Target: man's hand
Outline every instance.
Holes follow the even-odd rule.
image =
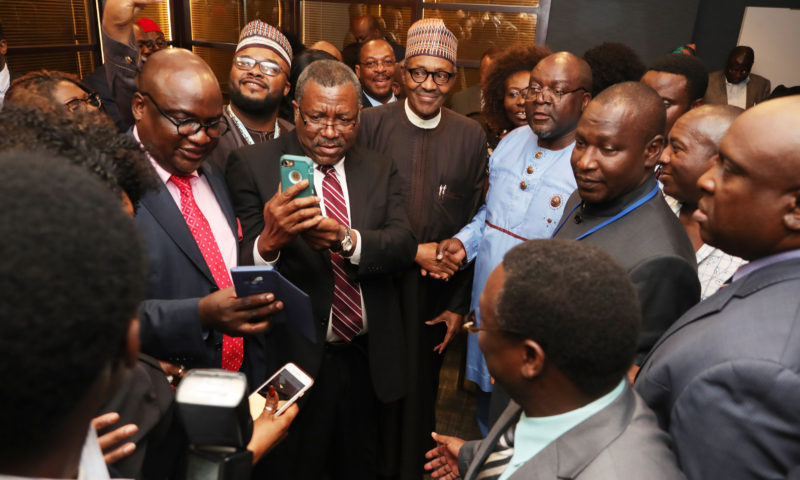
[[[282,301],[276,301],[272,293],[259,294],[241,298],[236,297],[234,287],[228,287],[201,298],[198,305],[199,316],[203,327],[221,332],[230,336],[242,336],[263,333],[269,328],[270,322],[268,317],[283,309]]]
[[[436,479],[440,478],[444,480],[453,480],[460,477],[458,466],[458,455],[461,448],[464,444],[465,440],[455,437],[440,435],[432,431],[432,437],[439,445],[426,453],[425,457],[430,460],[424,466],[425,470],[432,471],[431,476]]]
[[[335,220],[331,218],[323,217],[321,221],[315,226],[302,233],[302,237],[311,248],[318,251],[329,249],[337,250],[344,238],[344,227]]]
[[[441,259],[437,257],[438,250],[438,246],[436,242],[429,242],[431,243],[419,244],[415,259],[415,261],[421,268],[421,274],[424,276],[429,275],[434,278],[442,280],[447,280],[459,269],[460,264],[454,263],[448,258],[443,257]]]
[[[110,412],[91,419],[91,423],[98,435],[98,442],[103,454],[106,465],[112,464],[132,454],[136,448],[136,444],[132,442],[125,441],[137,433],[138,427],[134,424],[129,424],[118,428],[112,431],[102,434],[100,432],[109,428],[119,421],[120,417],[118,413],[114,412]]]
[[[447,326],[447,330],[443,342],[438,345],[434,348],[434,351],[443,354],[446,347],[458,332],[462,326],[463,316],[448,310],[444,310],[440,315],[433,319],[425,322],[428,325],[435,325],[439,323],[445,322]]]
[[[152,4],[160,3],[164,0],[108,0],[103,11],[102,26],[103,30],[112,38],[122,43],[127,44],[129,40],[133,22],[136,15],[146,6]]]
[[[280,185],[278,191],[265,205],[263,211],[264,221],[264,228],[258,240],[258,253],[266,260],[271,261],[276,258],[281,248],[290,242],[299,234],[315,226],[323,220],[319,206],[318,208],[319,198],[314,196],[297,198],[294,197],[308,186],[308,180],[303,180],[282,192]]]
[[[298,413],[299,409],[296,404],[292,404],[279,416],[274,416],[274,411],[264,410],[260,416],[254,421],[253,432],[249,443],[247,449],[253,452],[253,464],[255,464],[270,450],[279,443],[287,436],[289,427],[292,422]]]
[[[442,262],[446,261],[453,264],[460,266],[464,264],[466,259],[466,251],[461,241],[456,238],[450,238],[442,241],[438,244],[436,252],[436,260]],[[432,274],[436,279],[436,276]]]

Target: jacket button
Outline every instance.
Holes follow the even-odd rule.
[[[527,185],[525,181],[521,181],[520,183],[520,187],[523,191],[524,190],[527,188]]]

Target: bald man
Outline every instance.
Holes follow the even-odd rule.
[[[783,478],[800,462],[800,440],[796,432],[800,421],[800,217],[800,138],[795,127],[800,124],[800,96],[770,100],[745,111],[735,120],[720,143],[718,160],[699,179],[701,194],[694,218],[699,222],[702,239],[709,244],[751,262],[737,271],[730,284],[682,316],[660,339],[643,366],[634,387],[655,412],[661,427],[672,435],[680,465],[690,480],[720,478],[733,480]]]
[[[685,228],[695,250],[698,267],[698,274],[701,284],[701,298],[704,299],[716,292],[736,271],[745,261],[704,243],[700,235],[699,224],[692,216],[702,192],[696,183],[701,175],[711,167],[717,154],[719,143],[730,126],[743,109],[726,105],[704,105],[688,112],[679,118],[669,133],[668,142],[660,158],[661,172],[659,179],[662,184],[667,202],[678,217]]]
[[[338,60],[342,62],[342,54],[336,46],[329,42],[325,41],[318,41],[313,44],[308,48],[312,49],[321,50],[329,53]]]
[[[751,73],[754,62],[754,50],[748,46],[737,46],[730,52],[724,69],[710,73],[708,84],[704,99],[705,103],[737,106],[741,108],[751,108],[754,104],[764,101],[769,97],[771,90],[771,84],[769,80],[759,75]]]
[[[261,335],[269,327],[269,316],[283,307],[270,293],[240,299],[236,297],[228,270],[237,265],[238,251],[237,222],[221,171],[206,158],[229,127],[222,114],[222,96],[214,73],[201,58],[187,50],[169,49],[151,54],[138,79],[138,89],[133,96],[132,110],[135,120],[133,135],[141,144],[161,180],[159,189],[142,197],[135,218],[149,254],[149,276],[146,299],[140,310],[142,351],[184,369],[199,367],[223,368],[246,373],[251,385],[258,385],[271,371],[264,358],[264,344]]]
[[[572,154],[571,163],[578,189],[570,196],[565,208],[566,212],[556,227],[555,237],[589,242],[601,246],[626,268],[637,290],[642,310],[642,330],[639,340],[636,360],[640,362],[661,334],[684,312],[699,301],[700,288],[697,276],[694,250],[684,229],[663,198],[653,175],[653,168],[663,149],[665,113],[661,99],[655,90],[640,82],[626,82],[609,87],[588,104],[577,126],[575,147]]]
[[[575,130],[582,112],[591,99],[592,76],[589,65],[582,59],[569,52],[557,52],[541,60],[532,71],[526,99],[528,128],[515,129],[500,142],[489,161],[490,184],[484,204],[469,224],[462,228],[453,238],[441,241],[439,248],[442,253],[452,257],[456,264],[467,261],[476,263],[470,305],[480,323],[479,298],[489,275],[511,248],[526,240],[551,237],[562,214],[566,200],[577,186],[569,162],[575,143]],[[468,349],[466,378],[478,384],[481,390],[479,397],[479,424],[485,435],[488,429],[487,393],[493,390],[491,378],[476,338],[472,335],[468,340]],[[501,414],[499,405],[496,414]]]

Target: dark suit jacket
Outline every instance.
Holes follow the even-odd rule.
[[[390,159],[370,150],[355,146],[346,153],[345,166],[352,228],[360,232],[361,258],[359,265],[346,264],[349,275],[360,283],[368,321],[368,354],[373,385],[378,398],[385,402],[396,400],[404,394],[404,342],[397,295],[393,283],[392,274],[410,267],[416,252],[416,243],[405,212],[396,168]],[[270,142],[245,147],[232,153],[228,161],[227,178],[236,211],[243,224],[242,260],[245,264],[253,263],[252,246],[264,227],[263,206],[277,191],[280,178],[279,158],[284,154],[304,155],[295,130]],[[319,342],[312,344],[288,329],[274,331],[275,348],[280,350],[282,359],[294,361],[314,377],[319,369],[333,296],[333,275],[328,251],[317,252],[311,249],[299,236],[281,250],[276,269],[310,296],[314,318],[318,326]]]
[[[728,105],[726,84],[726,80],[723,70],[710,73],[707,90],[704,97],[704,103],[709,104],[719,104]],[[761,76],[751,73],[749,81],[747,85],[746,100],[746,108],[750,108],[755,104],[768,99],[771,91],[771,85],[769,80]]]
[[[573,428],[552,442],[521,466],[510,478],[516,480],[590,479],[605,480],[621,479],[680,480],[685,478],[678,468],[674,455],[670,449],[670,439],[658,426],[652,412],[637,394],[626,384],[624,391],[610,405]],[[459,470],[465,480],[474,480],[500,438],[510,426],[520,419],[521,407],[512,401],[484,440],[470,441],[463,445],[459,453]]]
[[[700,284],[697,276],[696,255],[684,228],[660,193],[629,214],[581,240],[600,246],[605,250],[627,270],[636,288],[642,310],[642,331],[638,348],[637,363],[641,362],[661,334],[686,311],[700,300]],[[599,224],[646,194],[656,186],[656,181],[651,178],[641,186],[602,208],[577,209],[558,232],[556,238],[571,239]],[[580,200],[577,189],[571,196],[565,207],[565,217]],[[575,217],[581,217],[581,223],[576,222]],[[589,215],[596,211],[598,215]]]
[[[157,192],[149,192],[141,200],[136,216],[136,221],[145,243],[149,259],[149,272],[147,296],[140,309],[141,331],[141,350],[149,355],[189,367],[218,368],[221,363],[222,333],[214,331],[203,331],[197,310],[199,299],[219,289],[178,207],[162,182]],[[266,366],[264,359],[264,342],[262,337],[244,337],[245,358],[241,371],[247,373],[251,388],[257,387],[256,383],[264,380],[274,365]],[[206,160],[199,172],[207,178],[234,235],[237,235],[237,223],[223,177],[217,166]]]
[[[689,479],[784,479],[791,468],[800,463],[800,320],[800,258],[764,267],[732,283],[687,312],[663,335],[642,367],[634,387],[657,415],[660,426],[671,434],[675,442],[678,459]]]

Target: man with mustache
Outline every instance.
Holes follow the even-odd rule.
[[[661,334],[682,314],[699,301],[700,287],[696,271],[695,253],[684,229],[663,198],[653,175],[653,168],[663,149],[665,114],[661,98],[653,89],[640,82],[627,82],[610,86],[590,102],[579,121],[571,161],[578,188],[567,201],[564,214],[555,230],[555,237],[585,241],[601,246],[626,268],[637,290],[642,310],[642,327],[635,364],[639,364]]]
[[[362,98],[361,102],[362,108],[377,106],[398,101],[392,89],[392,81],[395,75],[396,63],[394,53],[390,44],[382,38],[378,38],[365,42],[359,51],[359,61],[355,66],[355,72],[362,84]]]
[[[696,184],[700,176],[712,166],[718,151],[719,143],[731,124],[744,109],[727,105],[705,105],[691,110],[679,118],[670,131],[667,144],[658,162],[662,168],[659,180],[662,184],[665,198],[684,226],[695,249],[701,288],[701,300],[714,294],[736,271],[745,261],[704,243],[701,237],[699,225],[692,217],[702,192]]]
[[[362,114],[359,143],[393,158],[404,183],[403,195],[410,222],[419,245],[415,259],[417,268],[402,278],[406,336],[409,340],[409,369],[414,387],[404,406],[407,420],[402,422],[409,447],[401,449],[407,459],[402,465],[413,465],[414,473],[421,474],[423,455],[432,444],[428,433],[434,426],[434,408],[443,351],[460,326],[462,315],[468,312],[471,270],[456,275],[447,283],[428,277],[426,272],[444,270],[448,276],[454,274],[459,266],[446,259],[436,261],[436,242],[450,237],[470,221],[480,203],[484,184],[487,154],[486,135],[479,123],[443,107],[449,93],[455,85],[457,40],[440,19],[423,19],[409,27],[403,78],[407,100],[367,109]]]
[[[259,20],[252,20],[242,29],[231,67],[228,85],[230,103],[224,107],[224,115],[231,127],[229,131],[219,139],[219,144],[209,158],[225,170],[228,155],[233,151],[246,145],[265,142],[286,133],[295,127],[292,124],[278,117],[278,110],[284,97],[290,90],[289,76],[292,58],[292,49],[287,38],[276,28]]]
[[[471,307],[480,323],[479,298],[490,272],[498,265],[507,251],[525,240],[552,236],[567,199],[576,186],[569,160],[575,143],[575,129],[582,111],[589,102],[592,83],[591,70],[585,61],[568,52],[557,52],[542,59],[531,72],[530,84],[526,90],[526,112],[529,128],[521,128],[511,131],[500,143],[489,161],[489,187],[484,204],[469,224],[460,230],[455,236],[440,243],[439,250],[443,255],[452,256],[455,263],[475,262]],[[483,394],[479,394],[479,424],[485,434],[488,424],[488,394],[493,388],[485,361],[474,336],[469,336],[468,341],[466,378],[478,384]]]
[[[800,98],[796,96],[765,101],[739,115],[719,144],[719,156],[697,182],[701,192],[694,218],[699,224],[701,237],[707,243],[751,262],[736,271],[729,284],[687,312],[662,336],[643,365],[634,387],[655,412],[660,426],[673,437],[679,463],[690,480],[717,478],[737,480],[784,478],[800,463],[800,442],[796,433],[800,418],[800,338],[800,185],[800,137],[796,134],[800,119]]]
[[[243,223],[244,237],[243,262],[272,265],[310,297],[319,340],[314,344],[277,324],[271,336],[276,340],[272,353],[294,362],[315,378],[314,387],[305,395],[304,404],[286,443],[271,456],[274,463],[265,466],[269,479],[318,478],[346,479],[377,478],[378,407],[399,400],[405,393],[405,345],[394,274],[409,268],[417,248],[402,201],[400,176],[391,158],[355,145],[358,132],[360,87],[357,77],[345,64],[334,60],[321,60],[311,63],[298,78],[294,104],[296,130],[273,141],[240,149],[231,155],[227,175],[237,214]],[[310,185],[307,179],[281,191],[280,157],[285,154],[306,155],[314,162],[313,181],[315,195],[298,198],[297,194]]]

